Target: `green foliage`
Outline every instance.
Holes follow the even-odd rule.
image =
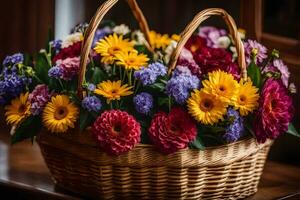
[[[49,84],[48,70],[49,70],[51,66],[48,63],[47,59],[44,54],[39,53],[35,58],[35,73],[38,78],[43,82],[41,83]]]
[[[80,111],[79,121],[80,129],[81,132],[89,126],[90,126],[94,119],[92,115],[86,110],[82,108]]]
[[[30,116],[22,123],[20,125],[16,130],[14,134],[11,138],[11,144],[14,144],[29,138],[33,141],[34,137],[38,134],[41,128],[41,121],[40,117],[36,116]]]
[[[106,74],[98,67],[96,67],[92,69],[92,75],[90,81],[91,83],[96,84],[100,83],[102,81],[107,79],[108,78]]]
[[[296,129],[295,128],[293,124],[291,122],[288,127],[288,129],[287,133],[293,135],[297,137],[300,137],[300,135]]]
[[[256,88],[261,88],[262,84],[262,78],[260,70],[258,66],[252,61],[248,67],[247,70],[248,75],[252,81],[254,86],[258,87]]]
[[[198,135],[194,141],[190,143],[189,142],[189,147],[192,149],[196,149],[203,150],[205,149],[205,145],[203,140],[200,136],[199,138],[199,133]]]

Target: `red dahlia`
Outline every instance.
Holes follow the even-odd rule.
[[[148,131],[149,136],[153,143],[158,149],[164,153],[172,153],[180,149],[187,147],[188,143],[195,139],[197,133],[197,129],[195,124],[187,112],[180,108],[173,108],[169,114],[162,112],[157,113],[152,120],[151,125]]]
[[[92,127],[92,132],[95,137],[103,150],[110,154],[118,155],[122,153],[126,152],[132,149],[136,144],[140,142],[140,138],[141,130],[140,124],[136,121],[134,117],[130,115],[126,112],[118,110],[110,110],[104,112],[97,118]]]
[[[81,46],[82,42],[80,41],[78,42],[77,42],[73,44],[72,45],[62,49],[60,51],[57,55],[55,55],[52,61],[53,61],[54,64],[57,60],[63,60],[67,58],[79,57],[81,52]]]

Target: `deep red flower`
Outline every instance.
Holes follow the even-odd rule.
[[[207,47],[205,38],[203,38],[198,35],[194,35],[192,36],[188,39],[188,40],[185,45],[185,48],[189,50],[192,54],[196,53],[204,47]]]
[[[206,74],[209,72],[211,72],[219,69],[230,73],[238,80],[240,77],[240,70],[237,64],[233,62],[232,61],[232,55],[227,50],[220,48],[202,47],[202,48],[198,50],[196,54],[194,54],[194,58],[196,62],[199,66],[202,72],[202,74]]]
[[[61,49],[59,53],[53,57],[52,61],[54,62],[52,63],[56,63],[57,60],[63,60],[67,58],[79,57],[81,52],[81,46],[82,42],[80,41],[79,41],[75,43],[70,46],[69,46],[65,48]]]
[[[258,142],[262,143],[266,141],[267,138],[274,139],[278,137],[281,134],[287,131],[289,123],[293,119],[294,109],[292,99],[288,94],[288,92],[284,85],[282,84],[281,80],[277,80],[270,78],[266,82],[263,88],[258,111],[257,111],[255,120],[254,121],[254,129]]]
[[[158,149],[164,153],[172,153],[180,149],[186,148],[189,142],[193,141],[195,138],[197,133],[197,129],[195,124],[187,112],[180,108],[173,108],[169,114],[162,112],[157,113],[152,120],[151,124],[148,131],[149,136],[153,143]]]
[[[140,124],[136,121],[134,117],[130,115],[126,112],[118,110],[110,110],[104,112],[97,118],[92,127],[92,132],[100,146],[105,151],[109,154],[118,155],[122,153],[126,152],[132,149],[136,144],[140,142],[141,129]]]

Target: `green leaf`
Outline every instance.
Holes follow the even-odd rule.
[[[205,148],[204,142],[198,135],[195,140],[189,144],[189,147],[193,149],[197,149],[204,150]]]
[[[169,101],[169,98],[167,97],[159,97],[158,100],[158,105],[160,106],[164,105],[168,105]]]
[[[254,86],[258,87],[256,88],[261,88],[262,82],[262,78],[260,70],[258,66],[252,61],[248,67],[247,70],[248,75],[252,81]]]
[[[41,128],[41,121],[40,117],[36,116],[30,116],[22,123],[20,125],[16,130],[14,134],[11,138],[11,144],[15,144],[16,143],[30,138],[33,142],[33,138],[37,135]]]
[[[80,130],[81,132],[85,129],[92,123],[93,119],[93,118],[89,112],[83,109],[81,109],[80,113],[79,122],[80,126]]]
[[[48,70],[49,70],[51,66],[49,66],[49,65],[45,56],[46,55],[40,54],[39,54],[36,56],[36,60],[35,69],[34,67],[36,74],[36,75],[42,82],[43,80],[43,83],[47,84],[49,83]]]
[[[93,73],[91,79],[91,83],[96,84],[100,83],[102,80],[106,80],[107,78],[106,74],[98,67],[95,67],[93,71]]]
[[[287,133],[288,133],[295,136],[300,137],[300,135],[297,131],[292,123],[291,122],[288,126],[288,130]]]

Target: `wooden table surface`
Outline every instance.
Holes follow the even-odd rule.
[[[81,199],[71,196],[71,195],[56,189],[52,181],[48,170],[42,158],[37,144],[32,144],[28,141],[17,144],[10,147],[7,135],[0,133],[0,194],[5,194],[10,195],[11,199],[71,199]],[[277,163],[271,161],[267,161],[258,191],[254,196],[247,198],[247,200],[259,200],[282,199],[296,200],[300,199],[300,167]]]

